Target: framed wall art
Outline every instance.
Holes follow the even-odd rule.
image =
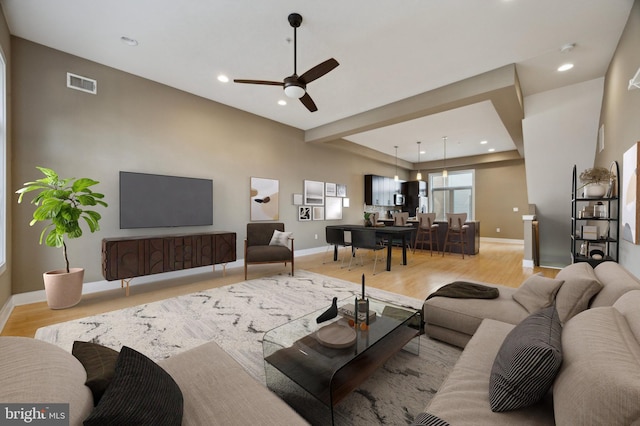
[[[640,186],[638,180],[637,166],[638,168],[640,150],[638,148],[639,142],[635,144],[623,154],[622,180],[620,189],[621,203],[622,237],[624,240],[632,242],[634,244],[638,244],[638,240],[640,217],[638,207],[638,202]]]
[[[336,195],[336,184],[334,183],[328,183],[328,181],[325,185],[325,196],[328,197],[330,196],[335,197]]]
[[[302,194],[293,194],[293,205],[302,205],[303,203],[303,198]]]
[[[322,206],[314,206],[313,209],[313,219],[314,221],[319,220],[324,220],[324,207]]]
[[[339,197],[329,197],[327,196],[325,200],[325,220],[341,220],[343,213],[343,198]]]
[[[324,182],[305,180],[304,183],[304,205],[320,206],[324,205]]]
[[[309,206],[298,206],[298,221],[311,221],[311,207]]]
[[[336,187],[336,195],[339,197],[346,197],[347,195],[347,189],[345,184],[337,184]]]
[[[275,179],[260,178],[256,177],[251,177],[250,188],[250,221],[268,221],[279,220],[279,181]]]

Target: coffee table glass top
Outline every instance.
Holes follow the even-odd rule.
[[[371,371],[378,367],[390,356],[419,334],[417,330],[408,326],[409,321],[417,315],[417,311],[369,298],[369,310],[376,313],[365,330],[351,326],[347,317],[340,314],[333,319],[317,325],[316,318],[326,310],[328,306],[268,331],[264,336],[263,349],[265,362],[278,370],[326,405],[331,407],[350,391],[349,385],[360,372]],[[342,308],[355,303],[355,298],[338,301],[338,307]],[[356,334],[351,344],[350,333]],[[331,338],[335,335],[335,341]]]

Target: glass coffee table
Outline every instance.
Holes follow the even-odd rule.
[[[263,338],[263,352],[265,363],[266,385],[313,424],[335,424],[334,407],[361,383],[371,375],[391,357],[403,348],[418,354],[420,342],[419,335],[420,315],[418,311],[369,298],[370,322],[367,329],[356,328],[349,324],[349,316],[339,315],[332,320],[317,324],[316,319],[327,307],[294,320],[268,331]],[[338,307],[342,309],[354,304],[355,297],[338,302]]]

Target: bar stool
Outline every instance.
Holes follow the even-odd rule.
[[[440,225],[434,223],[436,215],[435,213],[418,213],[417,216],[418,222],[418,226],[414,242],[413,253],[417,248],[419,242],[420,246],[420,249],[423,250],[426,241],[429,245],[431,257],[433,253],[434,240],[435,238],[436,252],[439,252],[439,244],[437,232]]]
[[[465,247],[468,225],[465,225],[467,217],[467,213],[451,213],[447,214],[448,222],[448,228],[446,233],[443,251],[443,257],[448,247],[451,248],[451,246],[459,246],[462,254],[462,258],[464,259]]]

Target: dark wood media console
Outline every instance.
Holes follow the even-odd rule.
[[[236,261],[236,232],[215,231],[210,233],[137,237],[107,238],[102,240],[102,269],[103,275],[107,281],[121,280],[121,286],[126,286],[126,294],[129,295],[129,283],[131,279],[141,276],[218,264],[223,264],[223,274],[226,263]]]

